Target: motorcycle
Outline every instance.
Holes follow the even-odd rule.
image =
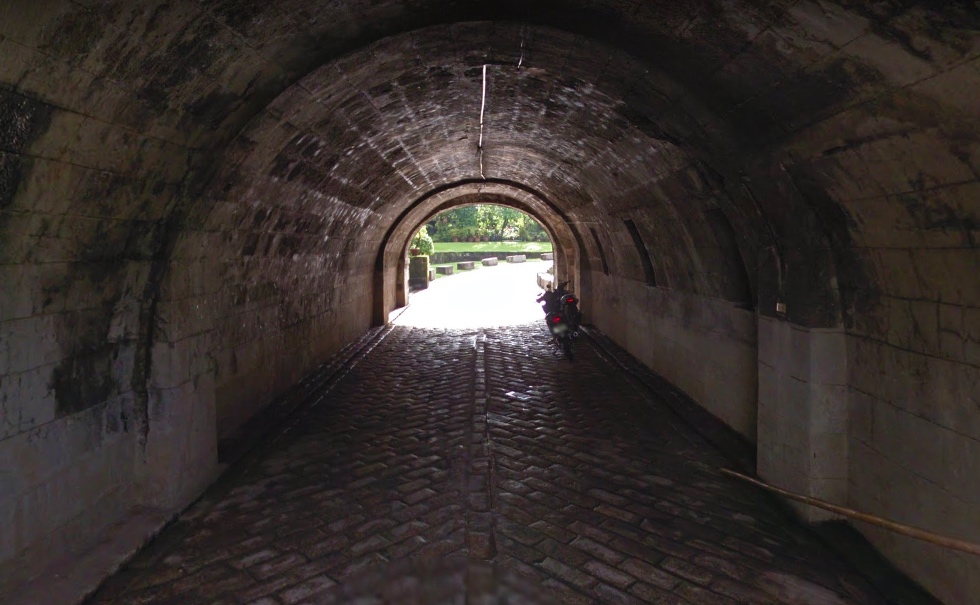
[[[537,298],[537,302],[541,303],[546,316],[545,319],[555,347],[554,351],[556,355],[563,353],[570,360],[574,359],[571,348],[572,341],[580,336],[579,326],[583,315],[578,308],[579,299],[571,292],[566,289],[568,281],[559,283],[555,290],[548,289]]]

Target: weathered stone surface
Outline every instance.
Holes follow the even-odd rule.
[[[410,259],[409,270],[409,283],[411,287],[422,289],[428,288],[429,282],[432,278],[430,277],[431,271],[429,265],[429,258],[425,256],[415,256]]]
[[[596,286],[596,294],[591,301],[593,322],[632,354],[679,387],[712,413],[752,441],[756,441],[759,403],[764,393],[757,393],[759,354],[757,345],[758,319],[750,312],[723,301],[709,300],[664,289],[648,287],[641,283],[593,274],[592,279]]]
[[[436,273],[444,275],[452,275],[454,272],[454,267],[450,265],[440,266],[436,267]]]
[[[490,257],[492,258],[485,258],[481,260],[481,263],[485,266],[494,266],[498,265],[499,260],[495,257]]]
[[[456,267],[461,270],[470,270],[474,269],[474,261],[466,261],[462,262],[456,263]]]
[[[522,263],[527,261],[526,255],[510,255],[506,257],[507,262],[512,263]]]
[[[463,3],[454,0],[292,3],[50,2],[11,0],[0,5],[0,457],[21,459],[24,441],[37,445],[9,482],[2,506],[19,520],[17,532],[0,531],[0,566],[92,544],[113,515],[132,506],[164,506],[193,497],[215,466],[216,443],[326,358],[407,302],[403,252],[410,232],[440,208],[491,198],[532,212],[555,237],[557,279],[572,281],[588,317],[746,435],[784,425],[752,407],[753,399],[779,405],[799,377],[791,351],[753,366],[744,323],[755,317],[786,323],[773,332],[841,331],[847,335],[847,399],[875,418],[898,408],[923,420],[923,434],[954,434],[943,466],[917,466],[910,480],[895,441],[868,445],[877,473],[857,473],[865,457],[848,461],[847,501],[949,534],[978,524],[963,506],[928,507],[965,488],[947,468],[971,469],[968,444],[979,439],[975,401],[980,363],[980,282],[977,278],[980,81],[976,8],[969,3],[729,2],[672,3],[611,0]],[[875,539],[946,601],[957,602],[979,592],[977,563],[945,560],[900,539]],[[819,380],[791,417],[834,424],[811,407],[828,396]],[[91,490],[59,491],[78,464],[97,477]],[[483,144],[478,152],[483,65],[488,65]],[[675,361],[697,362],[703,350],[711,363],[696,377]],[[50,514],[23,513],[39,498],[54,503]],[[840,473],[840,463],[818,456],[821,472]],[[926,505],[909,512],[901,507],[920,494]],[[785,469],[785,476],[811,476],[801,467]],[[850,452],[867,452],[849,433]],[[650,330],[672,343],[659,348]],[[883,482],[896,488],[876,497]]]

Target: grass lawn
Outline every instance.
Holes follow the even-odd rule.
[[[435,242],[434,247],[434,252],[499,252],[532,253],[552,252],[552,242]]]

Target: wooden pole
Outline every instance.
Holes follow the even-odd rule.
[[[742,480],[758,487],[778,494],[788,499],[826,510],[851,518],[882,527],[901,534],[947,548],[980,556],[980,544],[965,541],[945,536],[885,519],[880,517],[833,504],[817,499],[787,491],[734,471],[727,469],[720,469],[723,474]]]

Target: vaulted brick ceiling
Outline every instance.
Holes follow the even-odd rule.
[[[327,249],[351,258],[351,242],[328,241],[363,228],[379,235],[410,201],[444,184],[481,177],[477,145],[483,64],[489,65],[484,176],[533,187],[577,222],[597,224],[612,248],[626,233],[615,220],[635,214],[654,253],[663,285],[724,297],[727,268],[701,212],[720,207],[739,233],[739,247],[754,281],[760,250],[780,245],[784,267],[781,287],[804,323],[838,321],[827,271],[835,271],[844,288],[878,279],[849,246],[907,237],[955,245],[971,239],[975,211],[957,191],[925,202],[888,197],[900,191],[914,197],[939,185],[972,181],[976,173],[975,61],[974,8],[955,2],[938,12],[913,3],[701,2],[424,3],[209,2],[52,4],[46,11],[18,2],[3,8],[5,79],[28,98],[4,94],[18,125],[34,120],[33,130],[8,138],[7,150],[63,162],[49,178],[70,183],[55,202],[6,193],[8,211],[66,211],[86,217],[82,224],[18,223],[5,236],[7,257],[49,260],[34,243],[52,238],[70,241],[69,258],[158,258],[180,229],[204,224],[231,232],[247,253],[274,236],[283,255]],[[632,253],[617,255],[616,270],[628,274],[640,271]],[[6,158],[7,173],[17,172],[17,159]]]
[[[336,287],[362,288],[383,237],[412,202],[453,183],[485,179],[530,189],[577,227],[586,267],[608,254],[611,273],[642,281],[643,267],[623,220],[633,221],[651,253],[658,285],[748,303],[771,315],[777,299],[789,302],[788,318],[805,325],[847,324],[859,330],[884,330],[874,311],[882,294],[966,303],[980,298],[977,287],[952,277],[976,265],[978,145],[977,11],[969,2],[948,3],[940,10],[918,2],[828,3],[784,0],[768,2],[309,2],[10,2],[0,8],[2,68],[2,263],[31,266],[39,292],[17,303],[43,312],[46,305],[116,309],[93,321],[93,330],[59,329],[61,350],[98,348],[116,321],[128,338],[147,333],[158,302],[215,292],[202,284],[226,284],[217,306],[274,296],[280,306],[278,321],[287,323],[335,306]],[[488,77],[482,162],[477,148],[484,65]],[[718,216],[732,234],[719,234]]]

